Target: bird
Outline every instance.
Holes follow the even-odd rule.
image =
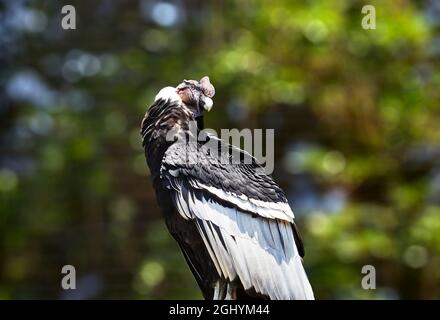
[[[185,80],[175,87],[169,86],[160,90],[142,120],[140,133],[153,187],[167,227],[171,235],[176,241],[205,299],[212,300],[314,300],[314,294],[303,265],[304,245],[285,194],[271,176],[265,172],[260,163],[247,152],[211,134],[205,138],[211,145],[200,141],[194,136],[204,130],[204,114],[213,107],[214,88],[208,76],[198,80]],[[234,152],[238,157],[238,161],[230,161]],[[250,161],[243,161],[247,156]]]

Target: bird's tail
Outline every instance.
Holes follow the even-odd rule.
[[[314,294],[310,283],[308,279],[307,275],[303,266],[302,259],[299,255],[295,255],[290,261],[287,266],[286,274],[290,276],[287,277],[293,278],[293,281],[289,281],[289,283],[294,283],[293,287],[289,288],[290,295],[287,299],[306,300],[314,300]]]
[[[237,283],[232,283],[224,279],[221,279],[216,282],[214,289],[213,300],[236,300],[263,299],[296,300],[315,300],[312,288],[305,271],[302,263],[302,259],[299,255],[295,255],[288,263],[283,262],[281,266],[281,273],[284,274],[285,280],[283,283],[273,283],[274,286],[280,286],[280,288],[273,290],[280,293],[273,297],[272,294],[257,293],[253,288],[246,290],[240,285]]]

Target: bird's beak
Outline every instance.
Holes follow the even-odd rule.
[[[203,104],[203,108],[207,111],[209,112],[211,109],[213,105],[213,100],[211,98],[207,97],[204,95],[202,95],[201,98],[201,100]]]

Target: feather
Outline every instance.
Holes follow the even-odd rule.
[[[294,222],[294,215],[282,190],[249,153],[208,134],[207,143],[203,144],[195,139],[187,141],[184,137],[193,136],[189,123],[194,120],[194,108],[185,104],[174,87],[166,87],[159,92],[142,122],[141,132],[145,153],[159,201],[171,232],[178,242],[205,296],[217,299],[233,299],[244,293],[253,297],[276,299],[313,299],[313,292],[301,261],[304,251],[302,242]],[[208,78],[204,77],[199,82],[191,80],[192,90],[201,90],[201,100],[209,109],[215,91]],[[167,140],[168,134],[176,128],[180,139]]]

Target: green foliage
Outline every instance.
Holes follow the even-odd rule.
[[[1,59],[11,63],[0,71],[0,81],[6,88],[1,102],[0,177],[0,298],[202,298],[174,240],[168,234],[160,216],[141,147],[138,125],[157,91],[167,85],[176,85],[183,79],[198,79],[207,74],[216,88],[213,111],[205,117],[209,128],[275,128],[276,167],[274,177],[282,185],[297,216],[306,246],[305,264],[317,298],[440,298],[440,130],[439,15],[432,2],[400,1],[368,1],[376,7],[377,30],[364,30],[361,26],[363,1],[206,1],[173,7],[178,18],[170,24],[166,14],[154,19],[154,1],[76,1],[78,30],[62,31],[59,25],[61,2],[33,1],[29,6],[17,5],[28,14],[22,24],[43,23],[45,27],[32,31],[0,22],[11,37],[2,40]],[[60,290],[61,267],[67,263],[76,266],[80,290],[77,297]],[[375,265],[378,290],[361,289],[362,265]],[[12,0],[3,4],[5,15],[13,19]]]

